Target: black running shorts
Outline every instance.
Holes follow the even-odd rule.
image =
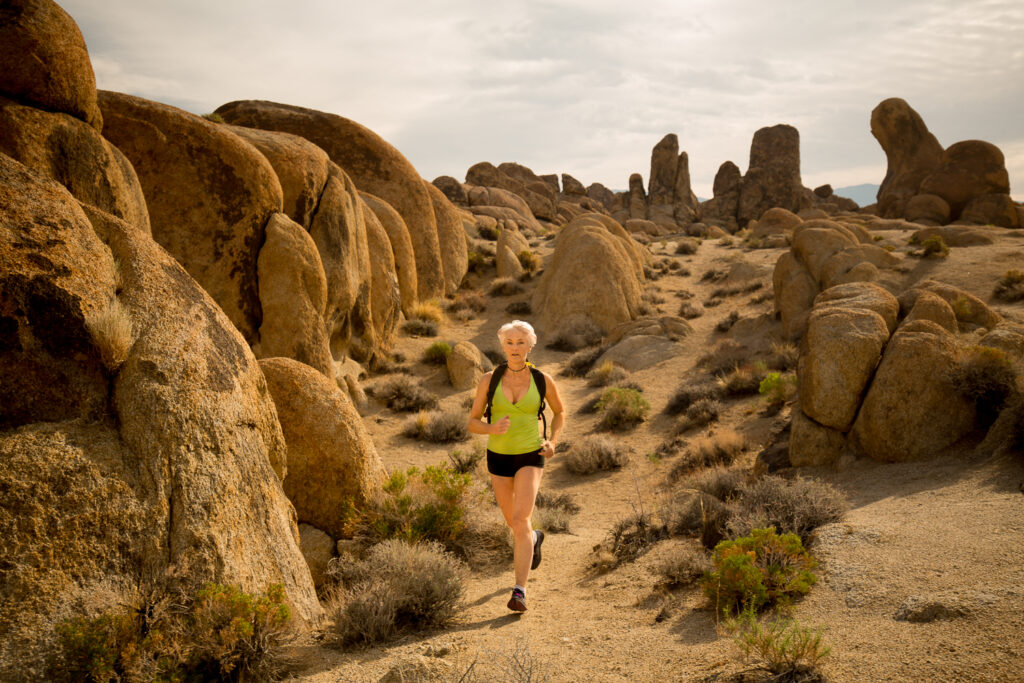
[[[523,454],[508,455],[494,452],[488,449],[486,453],[488,470],[492,475],[504,477],[513,477],[520,468],[529,466],[543,468],[546,460],[541,454],[541,449]]]

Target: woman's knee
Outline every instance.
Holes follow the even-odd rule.
[[[510,526],[515,534],[532,532],[531,520],[531,516],[521,516],[517,515],[512,518]]]

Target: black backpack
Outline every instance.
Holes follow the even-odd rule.
[[[498,385],[508,367],[506,362],[502,362],[495,367],[490,378],[483,415],[486,422],[490,423],[493,398]],[[543,437],[546,441],[546,417],[544,413],[546,406],[545,400],[546,381],[542,372],[531,364],[528,366],[532,375],[540,396],[540,403],[538,411],[538,419],[543,421]]]

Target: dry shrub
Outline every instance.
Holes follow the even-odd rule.
[[[108,370],[115,371],[124,363],[135,340],[132,322],[128,312],[116,297],[110,303],[108,307],[94,315],[89,322],[89,328],[94,344],[100,352],[103,363]]]
[[[751,351],[734,340],[726,339],[720,342],[707,354],[699,359],[698,363],[713,375],[718,376],[730,371],[737,366],[750,362]]]
[[[667,507],[667,527],[672,534],[693,536],[699,539],[705,547],[712,548],[726,536],[730,519],[733,513],[732,506],[707,493],[685,491],[675,495],[672,501]]]
[[[513,302],[508,305],[505,310],[509,315],[528,315],[532,314],[532,307],[529,301],[519,301],[517,302]]]
[[[940,235],[932,235],[924,240],[921,244],[922,250],[917,254],[925,258],[946,258],[949,253],[949,248],[943,239]]]
[[[731,469],[721,465],[717,465],[692,475],[684,485],[715,497],[726,502],[736,497],[745,482],[746,476],[743,472],[737,469]]]
[[[422,359],[424,363],[435,365],[441,365],[446,363],[452,349],[450,344],[439,341],[432,344],[425,350]]]
[[[587,436],[575,443],[564,459],[566,467],[575,474],[588,474],[598,471],[603,471],[621,468],[628,463],[628,452],[609,438],[604,436]]]
[[[466,423],[466,416],[462,413],[447,411],[421,411],[418,415],[407,422],[403,429],[402,434],[407,437],[433,443],[449,443],[457,441],[464,441],[470,438]]]
[[[715,329],[717,332],[724,333],[730,330],[732,327],[740,318],[738,311],[732,311],[727,317],[721,320],[716,324]]]
[[[600,387],[619,382],[627,377],[628,373],[622,368],[610,360],[606,360],[599,366],[593,369],[587,374],[588,384],[591,386]]]
[[[496,226],[478,225],[477,227],[477,231],[481,238],[486,240],[497,241],[499,234],[499,230]]]
[[[682,300],[689,300],[695,297],[694,293],[687,290],[680,290],[675,293],[676,297]]]
[[[815,480],[800,478],[789,480],[773,475],[768,475],[755,482],[743,486],[740,491],[737,511],[729,523],[729,535],[733,537],[745,536],[754,529],[771,526],[783,533],[793,533],[799,536],[804,543],[809,543],[812,533],[817,527],[842,520],[848,506],[845,497],[832,486]]]
[[[799,349],[795,344],[787,342],[773,342],[771,346],[771,352],[764,361],[768,368],[782,372],[796,368],[799,357]]]
[[[536,254],[528,250],[522,250],[516,255],[521,265],[526,272],[532,273],[538,269],[540,265],[540,259]]]
[[[681,262],[677,259],[671,259],[668,264],[668,269],[671,271],[679,271],[684,269]]]
[[[738,397],[750,395],[758,393],[762,381],[767,373],[764,363],[759,362],[735,367],[733,370],[719,378],[718,382],[722,389],[722,393],[727,396]]]
[[[476,470],[479,463],[483,460],[485,453],[482,444],[478,443],[470,450],[454,449],[447,454],[453,471],[462,474],[469,474]]]
[[[700,399],[691,404],[686,410],[683,416],[679,421],[676,427],[677,434],[693,429],[706,426],[718,420],[722,407],[718,401],[711,399]]]
[[[523,292],[523,287],[515,278],[506,277],[495,279],[488,288],[488,295],[495,296],[512,296]]]
[[[553,508],[537,508],[532,517],[533,527],[551,533],[568,533],[570,529],[571,515],[563,509]]]
[[[655,520],[651,514],[635,510],[632,514],[619,520],[608,533],[607,547],[618,563],[634,561],[648,550],[657,542],[667,537],[668,533],[665,525]]]
[[[680,387],[669,400],[663,412],[670,415],[678,415],[689,409],[692,404],[701,400],[712,400],[721,397],[722,393],[720,386],[709,382],[705,382],[697,385],[685,385]]]
[[[1021,391],[1013,364],[1004,351],[995,348],[980,346],[971,346],[958,351],[956,363],[950,374],[949,381],[963,396],[975,403],[978,422],[985,427],[990,426],[998,416],[1009,398]]]
[[[480,274],[485,272],[489,268],[494,266],[494,259],[492,255],[489,259],[485,254],[478,251],[468,251],[468,271],[474,273]]]
[[[700,241],[696,239],[689,239],[683,238],[677,243],[674,254],[679,255],[691,255],[696,253],[700,244]]]
[[[437,336],[438,332],[438,325],[434,322],[417,318],[413,318],[406,321],[401,327],[402,331],[411,336],[419,336],[430,337]]]
[[[743,451],[745,444],[744,438],[733,429],[723,429],[714,434],[699,436],[693,439],[684,457],[677,462],[669,474],[669,479],[673,481],[692,471],[709,467],[731,465],[737,455]]]
[[[716,282],[725,279],[729,274],[729,268],[710,268],[703,273],[700,280],[702,282]]]
[[[678,316],[688,320],[697,318],[703,315],[703,308],[698,304],[688,301],[684,301],[681,305],[677,314]]]
[[[575,515],[580,511],[580,507],[571,494],[563,492],[564,493],[554,494],[542,490],[537,493],[535,500],[535,505],[537,508],[560,509],[571,515]]]
[[[420,302],[415,305],[413,309],[413,317],[417,319],[440,323],[444,322],[444,315],[440,305],[436,299],[424,302]]]
[[[465,592],[464,581],[466,573],[465,566],[439,544],[428,542],[413,545],[393,538],[371,548],[364,559],[348,567],[343,576],[344,587],[331,599],[329,608],[334,622],[331,635],[338,645],[367,644],[388,641],[403,633],[446,626],[458,615]]]
[[[661,583],[669,588],[679,588],[694,584],[707,572],[711,570],[713,566],[707,554],[689,545],[674,546],[658,557],[649,568],[650,572],[661,578]]]
[[[477,291],[458,292],[454,300],[448,304],[447,309],[450,312],[466,310],[477,313],[481,313],[485,311],[487,307],[487,299],[483,294]]]
[[[1013,302],[1024,300],[1024,271],[1020,270],[1009,270],[998,280],[993,292],[993,297],[1004,302]]]
[[[646,419],[650,409],[650,405],[640,392],[634,389],[618,387],[612,387],[604,391],[596,406],[597,410],[602,414],[599,423],[600,428],[620,431],[630,429]]]
[[[586,375],[603,352],[602,347],[594,347],[596,348],[582,350],[575,353],[567,360],[565,365],[560,374],[569,377],[580,377]]]
[[[558,351],[575,351],[601,343],[603,336],[603,331],[594,323],[588,319],[586,319],[567,328],[563,328],[546,346],[551,349]]]
[[[370,393],[373,397],[385,402],[388,408],[398,412],[411,412],[435,408],[438,403],[438,397],[416,385],[412,377],[405,375],[396,375],[381,382],[372,388]]]

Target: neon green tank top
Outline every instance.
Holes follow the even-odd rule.
[[[541,447],[542,442],[538,427],[538,412],[541,400],[539,392],[531,373],[529,389],[517,403],[511,403],[504,393],[502,382],[497,385],[492,401],[491,414],[491,424],[498,422],[507,414],[510,418],[509,430],[504,434],[490,434],[488,440],[488,449],[496,453],[514,455],[536,451]]]

